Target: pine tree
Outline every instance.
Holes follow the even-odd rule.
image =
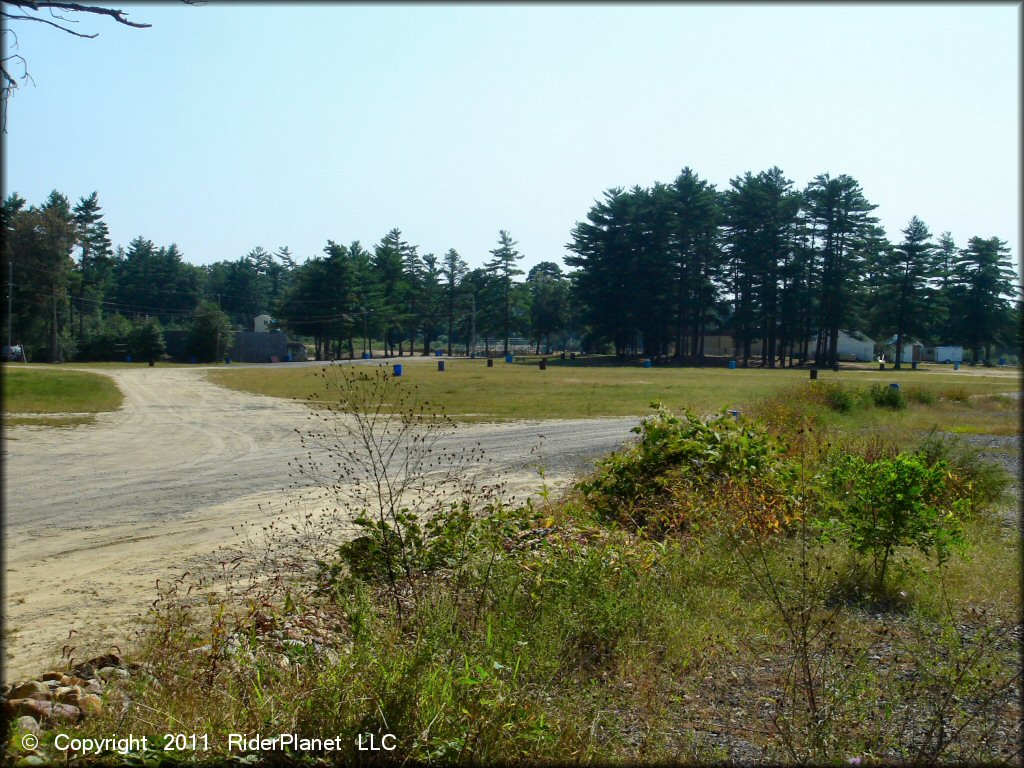
[[[448,325],[447,346],[447,355],[452,355],[452,349],[456,306],[462,284],[468,271],[468,266],[455,249],[449,249],[442,260],[442,271],[445,281],[445,293],[447,305],[447,321]]]
[[[960,250],[953,265],[952,294],[954,305],[959,308],[954,319],[960,337],[973,351],[974,363],[983,359],[988,363],[991,344],[997,340],[1011,305],[1010,299],[1015,296],[1015,276],[1006,242],[996,237],[987,238],[971,237],[966,248]]]
[[[804,193],[808,225],[812,227],[820,265],[818,336],[815,358],[819,365],[834,365],[838,363],[837,347],[839,330],[849,328],[854,319],[859,285],[858,277],[863,269],[864,258],[880,243],[873,229],[878,220],[869,214],[877,207],[867,201],[858,182],[846,174],[834,178],[827,174],[820,174],[810,183]]]
[[[81,249],[79,258],[78,303],[79,325],[78,336],[80,343],[84,336],[84,319],[87,314],[100,315],[100,308],[108,290],[112,276],[112,246],[109,236],[109,231],[98,202],[98,194],[96,190],[87,197],[82,197],[72,211],[77,234],[77,243]]]
[[[929,228],[915,215],[902,231],[904,238],[900,244],[892,248],[882,250],[876,255],[873,279],[878,284],[873,297],[875,310],[883,319],[879,327],[894,329],[896,348],[894,368],[901,368],[905,335],[911,333],[920,334],[926,331],[931,302],[928,292],[928,281],[938,274],[935,249]]]
[[[515,248],[517,242],[513,240],[506,230],[500,230],[498,247],[490,252],[493,258],[485,264],[486,269],[492,273],[499,280],[502,291],[504,312],[503,333],[505,355],[509,355],[510,319],[510,302],[512,287],[512,278],[524,273],[514,265],[524,257]]]

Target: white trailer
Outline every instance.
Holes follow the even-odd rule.
[[[942,363],[963,363],[963,346],[937,346],[935,349],[935,362]]]

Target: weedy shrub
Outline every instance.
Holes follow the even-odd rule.
[[[958,386],[942,389],[939,393],[940,399],[953,402],[965,403],[969,402],[969,395],[967,391],[964,387]]]
[[[875,406],[889,408],[896,410],[901,410],[907,407],[907,399],[901,390],[889,386],[881,383],[873,383],[868,391],[868,395]]]
[[[320,575],[330,586],[342,576],[342,564],[355,578],[381,580],[386,583],[396,610],[401,616],[408,602],[420,599],[416,574],[443,561],[442,549],[450,549],[455,539],[469,532],[466,498],[484,499],[492,489],[477,487],[472,469],[484,459],[479,449],[459,450],[448,448],[445,440],[457,427],[443,412],[418,397],[416,389],[393,377],[383,365],[370,370],[362,367],[332,366],[321,369],[324,391],[315,395],[323,404],[311,418],[318,426],[298,431],[306,456],[295,461],[299,473],[327,489],[339,508],[356,508],[355,524],[360,533],[355,539],[339,545],[333,558],[319,562]]]
[[[947,560],[952,550],[964,546],[961,520],[967,509],[968,499],[962,498],[949,502],[950,492],[947,486],[949,468],[945,461],[932,461],[920,454],[900,453],[894,457],[870,462],[858,456],[847,454],[836,454],[824,479],[833,496],[831,508],[820,520],[826,538],[846,541],[857,554],[870,558],[878,593],[883,591],[890,561],[894,553],[902,547],[913,547],[942,564]]]
[[[1012,480],[1009,474],[995,462],[985,460],[977,449],[957,438],[938,435],[933,431],[916,446],[916,452],[922,456],[931,464],[945,464],[949,469],[946,484],[950,500],[966,499],[972,512],[982,507],[1004,500]]]
[[[813,397],[831,410],[837,412],[848,412],[854,409],[859,400],[856,392],[845,386],[842,382],[831,380],[819,380],[810,383],[810,391]]]
[[[925,405],[933,405],[936,401],[936,395],[933,390],[922,387],[909,386],[905,388],[904,393],[907,401]]]
[[[779,463],[780,444],[761,427],[750,423],[738,423],[724,413],[706,422],[687,410],[680,416],[671,413],[659,403],[652,403],[655,414],[646,418],[633,431],[641,436],[639,442],[626,450],[615,453],[600,462],[594,475],[577,486],[599,519],[616,521],[625,525],[643,528],[650,522],[650,511],[669,484],[683,480],[699,485],[708,485],[725,478],[748,478],[766,474]]]
[[[767,433],[778,436],[791,436],[803,429],[820,427],[822,423],[822,403],[816,399],[807,397],[808,390],[804,384],[784,389],[776,394],[763,398],[752,405],[749,410],[752,420],[756,421]]]

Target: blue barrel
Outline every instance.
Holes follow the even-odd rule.
[[[371,354],[368,352],[363,351],[362,355],[362,359],[371,359]]]
[[[225,364],[230,364],[231,362],[231,358],[229,355],[225,355],[224,360]]]
[[[890,383],[889,388],[898,391],[900,390],[900,384],[898,383]]]
[[[445,361],[443,360],[439,360],[437,361],[438,371],[440,372],[444,372],[445,370]]]
[[[126,357],[126,362],[131,363],[133,362],[133,356],[130,354],[129,353]]]
[[[511,354],[507,354],[505,357],[505,362],[508,363],[512,363],[514,358],[515,357]]]
[[[729,409],[728,412],[734,419],[734,421],[738,421],[741,412],[739,410],[733,409]]]
[[[190,363],[192,364],[196,364],[197,361],[195,356],[191,356],[190,359]]]
[[[730,360],[728,363],[728,369],[736,369],[737,367],[737,362],[734,360]]]
[[[642,361],[642,367],[645,368],[651,368],[652,364],[651,360],[647,359],[646,359]]]
[[[1006,358],[1004,357],[1000,357],[998,363],[999,366],[1004,366],[1008,363],[1006,363]]]
[[[393,373],[395,377],[402,377],[403,368],[403,364],[393,364]]]
[[[443,355],[443,350],[439,349],[435,351],[436,358],[437,357],[442,357]]]
[[[958,362],[954,362],[953,365],[953,369],[954,371],[958,371],[960,367],[960,363]]]

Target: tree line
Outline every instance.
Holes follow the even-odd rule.
[[[537,351],[547,348],[570,328],[570,282],[557,263],[540,262],[519,283],[521,254],[512,235],[502,230],[488,262],[473,270],[454,248],[439,258],[407,242],[396,228],[367,250],[357,241],[345,245],[329,239],[321,254],[299,263],[286,245],[271,252],[259,245],[240,258],[199,266],[188,263],[175,243],[161,247],[140,235],[124,247],[113,248],[96,191],[73,204],[56,190],[42,204],[32,206],[13,192],[1,206],[6,278],[13,278],[11,327],[13,342],[23,342],[32,360],[113,360],[132,353],[138,359],[160,356],[164,330],[188,331],[188,351],[202,361],[216,359],[228,346],[232,329],[251,329],[256,314],[272,314],[280,328],[312,341],[317,359],[375,352],[390,356],[425,354],[442,344],[449,354],[481,345],[488,354],[495,338],[507,354],[511,336],[534,338]]]
[[[770,367],[815,361],[819,366],[836,364],[839,331],[859,332],[880,341],[894,339],[898,352],[909,338],[940,344],[961,343],[973,351],[975,361],[987,360],[992,346],[1020,347],[1020,306],[1007,244],[996,237],[973,237],[960,249],[947,231],[936,239],[917,216],[903,228],[899,242],[889,242],[858,182],[848,175],[819,174],[801,190],[776,167],[756,174],[748,172],[731,180],[727,189],[720,191],[686,167],[672,183],[655,183],[651,188],[609,189],[572,231],[568,259],[584,322],[593,335],[610,340],[618,354],[702,359],[706,333],[731,332],[739,358],[749,364],[753,343],[760,342],[759,364]]]
[[[894,338],[899,351],[906,339],[966,345],[981,362],[993,348],[1020,348],[1020,307],[1005,241],[975,236],[959,249],[947,231],[934,239],[926,224],[913,217],[895,243],[888,241],[856,179],[822,173],[799,191],[779,168],[735,177],[722,192],[686,167],[672,183],[606,191],[570,233],[567,275],[554,261],[541,262],[524,274],[516,241],[503,229],[483,266],[472,269],[456,250],[423,254],[394,228],[372,246],[328,240],[320,254],[299,263],[286,246],[269,251],[258,245],[240,258],[199,266],[188,263],[176,244],[158,245],[142,236],[114,249],[96,191],[73,204],[59,191],[33,207],[14,192],[2,202],[5,278],[13,277],[11,331],[35,360],[120,359],[126,352],[149,358],[163,352],[163,330],[187,330],[189,351],[200,359],[215,359],[227,348],[232,328],[250,328],[254,315],[270,313],[282,329],[311,341],[318,359],[343,356],[428,354],[432,348],[508,352],[512,336],[531,338],[537,352],[579,340],[584,350],[702,361],[707,334],[732,334],[738,359],[767,366],[836,363],[839,331],[860,332],[879,340]]]

